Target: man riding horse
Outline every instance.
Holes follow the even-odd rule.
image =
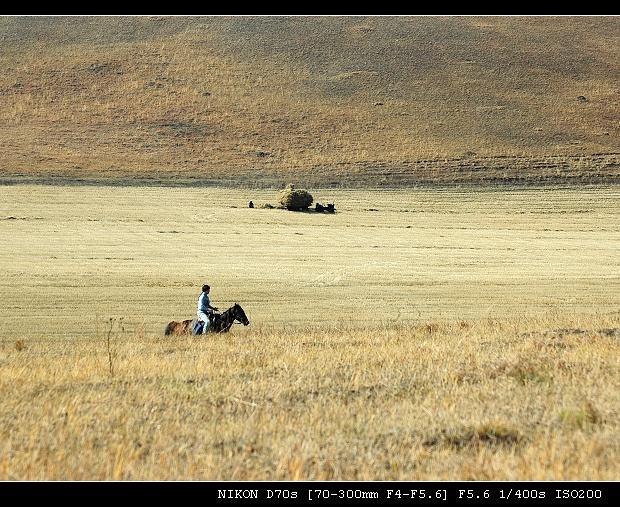
[[[201,294],[198,300],[197,314],[198,319],[191,319],[180,321],[172,321],[165,327],[164,335],[202,334],[211,333],[227,333],[236,321],[246,326],[250,323],[242,307],[236,303],[231,307],[220,314],[213,312],[219,309],[211,305],[209,296],[210,288],[208,285],[203,285]],[[198,324],[202,322],[203,326],[201,331]]]
[[[198,302],[197,309],[197,313],[198,319],[204,322],[202,334],[206,334],[208,331],[214,311],[218,311],[218,307],[211,306],[210,301],[209,295],[210,291],[210,286],[206,284],[202,286],[202,292],[199,297]]]

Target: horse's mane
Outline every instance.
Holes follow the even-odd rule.
[[[220,314],[215,314],[213,320],[212,324],[213,332],[227,332],[232,325],[235,319],[235,314],[234,310],[237,305],[237,303]]]

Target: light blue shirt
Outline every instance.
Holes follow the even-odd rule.
[[[204,292],[202,292],[198,300],[198,310],[199,312],[208,313],[210,312],[209,305],[210,307],[210,299],[208,294]]]

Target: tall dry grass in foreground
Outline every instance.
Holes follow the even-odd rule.
[[[619,358],[620,313],[593,316],[549,315],[543,317],[422,323],[408,328],[385,325],[367,330],[307,328],[292,333],[264,327],[235,328],[229,336],[170,338],[124,331],[113,322],[90,339],[5,340],[0,341],[0,480],[212,479],[227,480],[335,479],[616,480],[620,451],[619,427],[620,391]]]

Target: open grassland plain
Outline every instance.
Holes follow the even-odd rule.
[[[84,180],[242,184],[250,186],[283,184],[291,179],[309,186],[405,186],[421,182],[620,183],[620,133],[619,66],[620,20],[616,17],[399,17],[0,17],[0,153],[0,182],[26,178],[37,180]]]
[[[620,218],[618,186],[577,189],[332,191],[313,192],[316,200],[336,202],[337,214],[296,213],[259,207],[276,201],[276,192],[212,189],[19,186],[2,187],[0,206],[0,479],[617,479],[620,450]],[[210,283],[213,303],[223,309],[239,301],[251,321],[250,327],[234,326],[230,334],[205,337],[163,337],[166,322],[192,317],[201,284]],[[247,209],[250,198],[259,208]]]

